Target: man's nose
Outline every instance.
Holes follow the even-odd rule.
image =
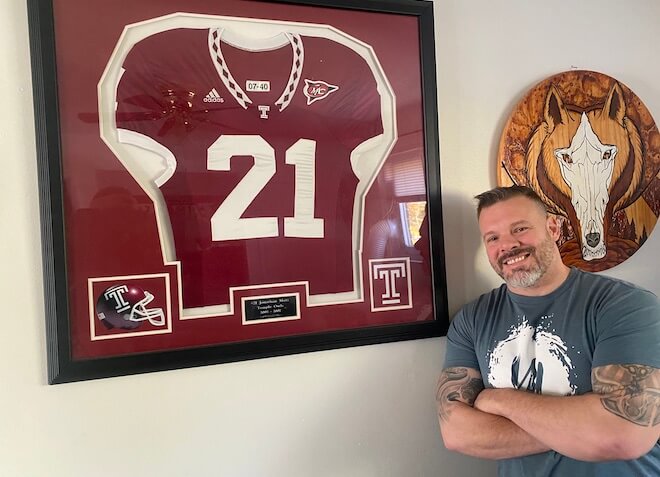
[[[500,244],[500,251],[503,252],[509,251],[518,248],[522,244],[516,238],[510,235],[500,237],[499,246]]]

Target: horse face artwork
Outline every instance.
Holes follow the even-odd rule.
[[[550,212],[560,217],[563,224],[559,245],[565,263],[593,271],[608,269],[631,256],[643,243],[655,224],[660,208],[660,152],[653,147],[660,137],[649,113],[644,109],[645,117],[636,108],[643,107],[633,94],[611,78],[592,72],[575,71],[557,75],[538,85],[521,102],[507,124],[500,143],[500,168],[499,185],[524,184],[534,189],[546,204]]]
[[[565,106],[556,88],[552,87],[548,93],[544,111],[546,136],[542,139],[541,159],[547,173],[554,174],[555,182],[560,177],[563,182],[555,184],[570,201],[573,211],[568,215],[575,218],[571,225],[578,236],[582,257],[586,262],[606,256],[608,216],[607,212],[611,212],[623,195],[630,197],[639,184],[641,168],[641,150],[633,145],[640,145],[639,134],[633,123],[626,119],[622,90],[617,83],[611,89],[603,107],[587,111],[572,111]],[[640,161],[630,179],[624,187],[621,181],[630,161]],[[534,159],[528,156],[528,161],[533,163]]]
[[[578,218],[580,226],[582,249],[582,256],[587,260],[597,259],[605,256],[604,229],[605,212],[609,199],[609,189],[611,182],[614,162],[618,149],[616,145],[604,145],[593,131],[586,113],[582,113],[579,126],[568,147],[555,149],[555,156],[559,164],[561,173],[563,179],[571,189],[571,201]]]

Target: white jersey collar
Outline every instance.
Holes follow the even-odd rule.
[[[227,89],[241,106],[245,109],[253,102],[234,78],[227,65],[222,52],[221,46],[223,42],[245,51],[266,51],[280,48],[289,44],[293,51],[293,56],[291,70],[287,84],[279,98],[275,103],[281,112],[287,107],[296,91],[301,77],[301,73],[304,61],[304,49],[302,41],[298,34],[284,32],[268,38],[260,39],[255,39],[243,37],[224,28],[210,28],[208,38],[209,50],[212,60],[221,79]]]

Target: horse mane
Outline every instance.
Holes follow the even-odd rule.
[[[631,179],[625,190],[614,206],[614,211],[622,210],[632,204],[639,196],[640,192],[639,187],[643,177],[643,158],[642,143],[640,135],[634,123],[626,116],[623,119],[623,126],[627,132],[630,144],[632,156],[632,166]],[[618,167],[615,164],[615,173],[618,173],[617,177],[623,176],[624,167],[628,166],[629,158],[626,158],[626,162]]]
[[[549,208],[552,213],[567,216],[566,212],[548,195],[541,185],[542,182],[549,182],[546,180],[541,180],[538,175],[539,161],[545,140],[549,134],[549,124],[544,120],[534,131],[528,142],[528,147],[526,155],[526,175],[528,179],[528,186],[532,188]],[[563,180],[559,176],[559,182],[553,182],[553,185],[559,192],[570,197],[570,192],[568,195],[560,189]],[[550,175],[547,165],[543,160],[542,165],[545,172]]]

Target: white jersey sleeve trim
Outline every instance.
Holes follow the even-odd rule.
[[[161,164],[154,166],[152,161],[143,161],[141,169],[145,170],[150,180],[159,188],[169,180],[173,175],[176,169],[176,159],[173,153],[166,147],[149,137],[140,133],[130,130],[118,128],[117,133],[119,142],[136,146],[142,149],[153,152],[162,159]]]

